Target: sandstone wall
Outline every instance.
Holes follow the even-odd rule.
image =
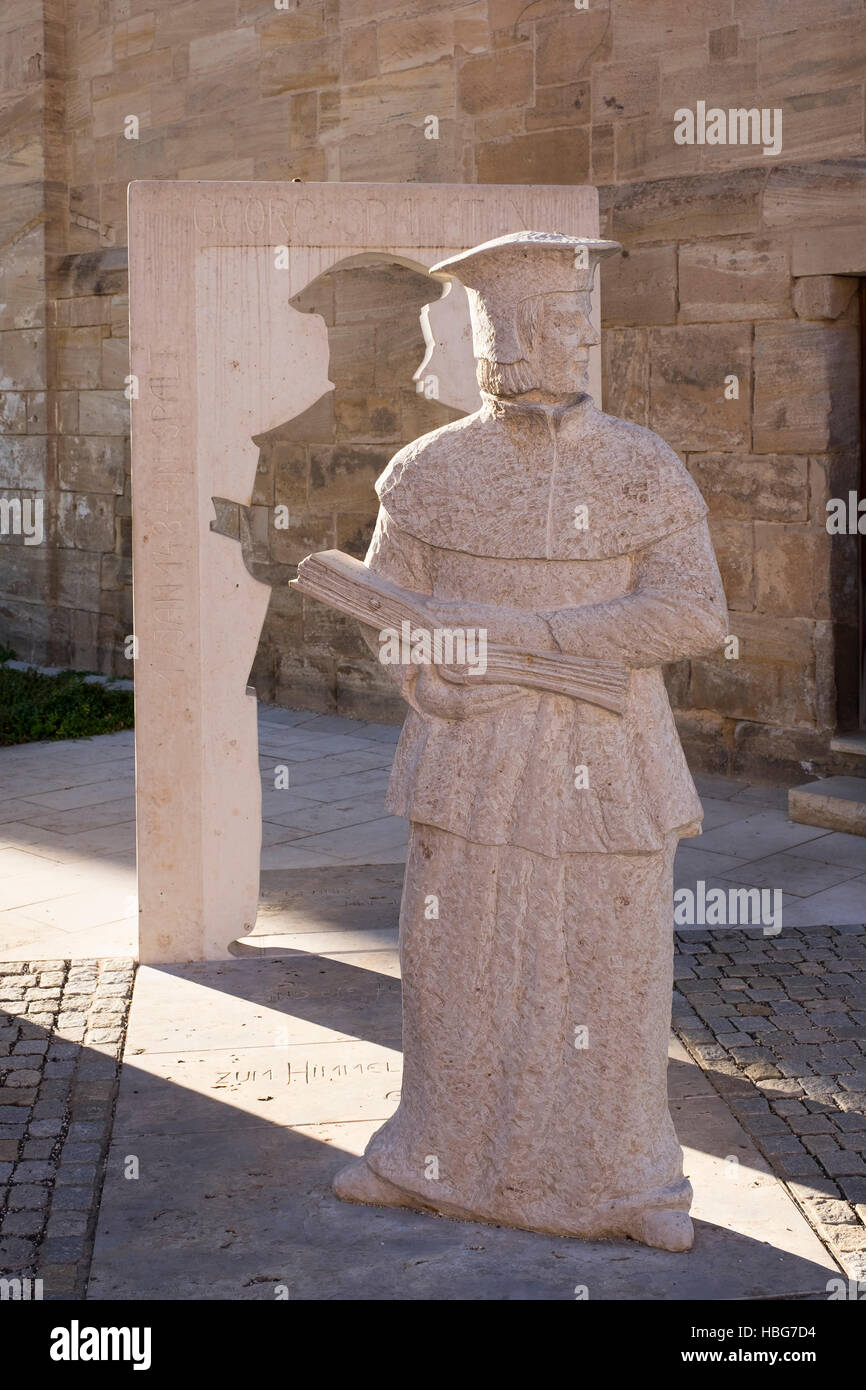
[[[678,449],[708,499],[741,655],[676,668],[670,683],[692,750],[715,765],[750,770],[840,766],[826,756],[830,730],[856,722],[857,540],[826,535],[823,502],[859,485],[857,279],[866,275],[863,113],[866,18],[861,0],[690,0],[591,0],[584,12],[568,0],[485,0],[463,5],[432,0],[284,0],[171,0],[7,0],[0,18],[0,432],[1,481],[10,495],[45,496],[47,535],[40,547],[11,535],[0,542],[0,638],[31,660],[130,674],[123,638],[131,632],[125,266],[127,182],[134,178],[360,180],[597,183],[607,232],[622,241],[629,254],[605,267],[606,407],[657,429]],[[345,360],[358,370],[327,439],[311,438],[322,422],[296,421],[262,443],[262,483],[250,516],[235,518],[252,564],[278,567],[281,597],[273,599],[254,674],[264,694],[321,707],[390,712],[377,674],[345,627],[301,633],[281,582],[307,541],[360,547],[375,507],[367,484],[381,457],[440,419],[411,390],[419,285],[380,273],[381,309],[395,337],[356,342]],[[782,111],[782,152],[768,158],[759,145],[676,145],[673,112],[698,103]],[[282,485],[294,499],[291,533],[262,529]],[[321,488],[314,453],[325,446],[336,472]],[[376,431],[382,397],[394,428]],[[739,396],[725,400],[724,380],[738,377]]]

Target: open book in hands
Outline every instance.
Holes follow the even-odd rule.
[[[404,623],[409,623],[414,642],[421,633],[435,637],[435,620],[425,606],[425,596],[375,574],[364,563],[335,548],[308,556],[299,566],[297,579],[289,582],[295,588],[381,632],[388,629],[400,634]],[[482,672],[433,658],[440,676],[456,683],[515,684],[589,702],[619,714],[623,712],[628,685],[627,668],[616,662],[595,660],[558,653],[524,651],[517,647],[489,643],[486,647],[486,667]],[[442,648],[442,642],[429,641],[428,648],[432,653]]]

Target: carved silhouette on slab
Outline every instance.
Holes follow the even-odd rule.
[[[396,448],[423,432],[460,417],[463,412],[417,389],[411,373],[426,351],[418,313],[443,291],[427,274],[376,255],[356,258],[321,275],[289,302],[296,310],[321,316],[328,332],[330,390],[305,411],[254,440],[260,451],[251,507],[214,497],[215,519],[210,529],[240,541],[247,571],[273,588],[251,677],[261,699],[285,697],[320,706],[330,698],[343,709],[354,701],[360,708],[398,710],[388,682],[372,662],[355,624],[316,605],[306,604],[287,586],[300,560],[316,547],[337,546],[363,558],[376,522],[375,481]]]

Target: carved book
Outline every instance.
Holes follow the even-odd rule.
[[[595,660],[558,653],[526,651],[516,647],[489,643],[486,648],[486,669],[479,673],[446,661],[435,661],[439,675],[453,683],[513,684],[585,701],[619,714],[623,712],[628,686],[627,668],[616,662]],[[424,607],[425,596],[378,576],[362,562],[337,549],[312,554],[299,564],[297,579],[289,582],[294,588],[380,631],[387,629],[400,633],[408,622],[415,641],[420,633],[435,635],[430,613]]]

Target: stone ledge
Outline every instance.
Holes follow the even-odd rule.
[[[821,827],[834,831],[866,836],[866,778],[837,776],[791,788],[788,799],[789,817],[794,822]]]
[[[830,746],[831,750],[857,757],[866,757],[866,733],[849,733],[838,735],[831,739]]]

